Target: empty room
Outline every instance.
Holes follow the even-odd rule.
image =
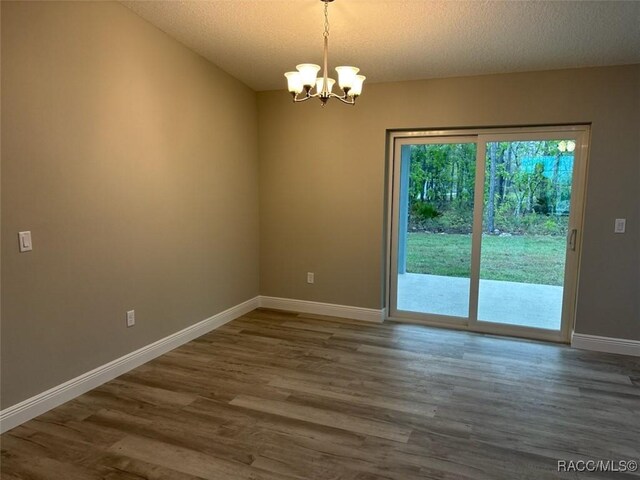
[[[640,451],[640,1],[321,0],[109,1],[0,1],[1,214],[0,477],[4,480],[156,479],[177,480],[513,480],[639,478]]]

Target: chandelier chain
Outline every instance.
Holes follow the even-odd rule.
[[[329,28],[328,7],[328,2],[324,1],[324,32],[323,36],[328,38],[329,34]]]

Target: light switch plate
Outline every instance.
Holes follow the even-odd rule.
[[[624,218],[619,218],[615,220],[614,234],[615,233],[625,233],[626,227],[626,219]]]
[[[127,327],[131,327],[135,325],[135,311],[133,310],[129,310],[131,311],[127,311],[126,320],[127,318]]]
[[[31,232],[29,231],[22,231],[24,232],[19,232],[19,251],[22,252],[27,252],[32,250],[32,245]]]

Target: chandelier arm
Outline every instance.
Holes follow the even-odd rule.
[[[299,99],[297,95],[293,97],[293,101],[294,103],[298,103],[306,101],[312,98],[314,98],[314,96],[305,96]]]
[[[336,98],[339,100],[343,103],[350,105],[355,105],[355,97],[350,97],[349,96],[350,100],[344,99],[343,97],[337,96]]]
[[[355,98],[357,97],[349,97],[345,95],[343,96],[330,92],[329,97],[330,98],[335,98],[346,104],[350,105],[354,105],[355,103]]]
[[[321,93],[317,93],[311,94],[307,93],[306,95],[300,98],[299,99],[298,94],[294,95],[293,98],[294,103],[297,103],[306,101],[313,98],[317,98],[321,97]]]

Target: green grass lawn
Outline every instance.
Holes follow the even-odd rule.
[[[481,278],[486,279],[553,285],[563,285],[565,257],[565,238],[561,236],[501,236],[483,235],[481,261]],[[414,273],[466,277],[470,276],[471,235],[451,234],[408,233],[407,240],[407,273]]]

